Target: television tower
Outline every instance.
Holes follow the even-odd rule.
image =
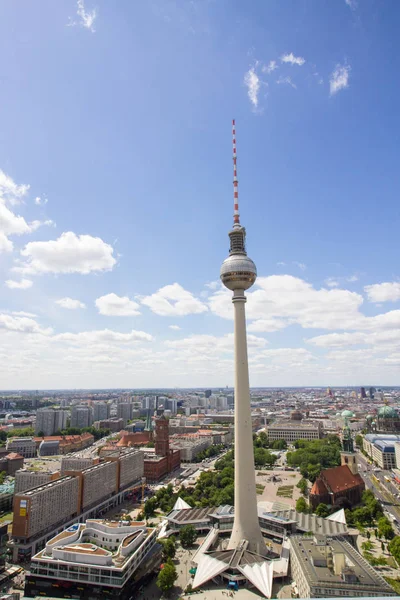
[[[257,276],[257,271],[254,263],[247,255],[245,247],[245,228],[240,225],[238,195],[236,140],[235,120],[232,121],[233,147],[234,220],[232,229],[229,233],[230,245],[229,257],[222,264],[220,274],[222,282],[229,290],[233,291],[234,319],[235,392],[235,407],[234,411],[235,431],[235,506],[233,530],[228,545],[228,549],[237,549],[244,540],[248,543],[247,549],[266,557],[266,546],[259,525],[257,506],[250,398],[245,311],[246,298],[244,292],[254,284]]]

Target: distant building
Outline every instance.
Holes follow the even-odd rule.
[[[36,415],[35,434],[41,433],[45,436],[51,436],[56,432],[65,429],[67,422],[68,412],[64,410],[57,410],[50,408],[42,408],[37,411]]]
[[[29,437],[24,437],[22,438],[10,438],[7,440],[6,447],[7,451],[17,453],[21,455],[25,458],[32,458],[36,456],[36,444],[34,439]]]
[[[93,411],[92,407],[85,405],[76,405],[71,408],[71,427],[81,429],[86,427],[90,427],[93,423]]]
[[[87,432],[77,435],[55,436],[47,436],[43,438],[39,437],[35,438],[35,442],[39,453],[42,456],[48,456],[60,454],[66,454],[84,449],[90,446],[94,443],[94,436]]]
[[[269,441],[283,440],[290,443],[300,439],[310,440],[319,439],[322,437],[322,426],[320,421],[306,422],[302,421],[300,424],[298,420],[290,421],[274,423],[266,427],[267,436]]]
[[[397,467],[395,448],[396,443],[400,442],[400,435],[390,434],[371,434],[373,433],[364,435],[363,444],[363,449],[381,469],[389,470]]]
[[[180,452],[180,457],[182,462],[192,462],[197,456],[201,452],[209,447],[213,444],[213,440],[212,436],[201,436],[194,434],[183,436],[176,434],[169,439],[173,444],[175,448],[179,448]]]
[[[104,420],[96,421],[93,424],[96,429],[108,429],[113,433],[121,431],[124,427],[124,423],[123,419],[119,418],[112,418]]]
[[[104,402],[96,402],[93,407],[93,418],[95,422],[98,421],[105,420],[109,419],[110,415],[110,406],[108,403]]]
[[[67,590],[70,598],[104,597],[117,600],[126,600],[137,596],[137,588],[142,577],[159,568],[161,557],[160,546],[157,542],[158,529],[147,529],[144,523],[119,523],[92,519],[72,525],[49,541],[44,548],[33,557],[25,583],[25,596],[32,597],[50,593],[60,595],[60,585],[63,594]]]
[[[90,458],[90,457],[65,456],[61,460],[61,474],[64,475],[69,471],[82,471],[99,462],[99,459]]]
[[[386,582],[353,547],[350,543],[339,538],[331,539],[317,535],[313,537],[297,536],[290,537],[290,557],[292,578],[296,582],[299,598],[352,597],[376,597],[393,596],[393,590]]]
[[[144,460],[144,475],[149,482],[154,482],[158,481],[167,474],[180,467],[180,450],[176,449],[170,448],[169,443],[169,425],[167,419],[161,417],[156,419],[155,442],[155,454],[147,454]]]
[[[132,419],[132,415],[133,405],[130,403],[120,403],[117,407],[117,417],[118,419],[122,419],[123,421],[124,426],[126,426],[128,422],[128,421]]]
[[[396,409],[386,404],[379,408],[376,416],[368,415],[366,420],[367,428],[369,433],[391,433],[393,434],[400,433],[400,416]]]

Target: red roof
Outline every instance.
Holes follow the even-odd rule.
[[[327,494],[328,492],[326,487],[322,480],[319,478],[317,478],[312,487],[310,494],[313,495],[322,496]]]
[[[355,487],[363,484],[363,480],[359,474],[353,474],[347,465],[344,465],[332,468],[321,471],[320,476],[324,481],[326,486],[331,492],[335,493]]]
[[[23,459],[23,456],[18,453],[15,453],[13,452],[9,454],[4,457],[9,460]]]

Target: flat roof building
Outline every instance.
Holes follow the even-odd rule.
[[[386,582],[348,542],[340,538],[332,539],[315,535],[314,537],[294,536],[290,538],[290,556],[292,577],[295,582],[300,598],[353,597],[376,597],[393,596],[393,590]]]
[[[29,437],[24,437],[20,438],[9,438],[6,444],[7,451],[17,453],[21,455],[25,458],[31,458],[36,456],[36,444],[34,439]]]
[[[21,469],[15,472],[15,484],[14,493],[17,494],[31,489],[42,485],[57,479],[61,476],[59,471],[35,471],[28,469]]]
[[[105,521],[93,519],[82,523],[76,523],[48,541],[45,548],[33,557],[25,582],[25,596],[33,597],[45,594],[64,598],[67,587],[69,597],[77,598],[98,597],[106,597],[124,600],[135,595],[135,586],[145,574],[159,568],[160,560],[160,546],[157,542],[158,529],[154,528],[146,528],[144,522],[134,523]]]
[[[319,421],[311,422],[287,421],[285,422],[280,422],[271,424],[266,427],[267,436],[269,441],[283,440],[290,443],[300,439],[310,440],[319,439],[322,437],[322,426]]]

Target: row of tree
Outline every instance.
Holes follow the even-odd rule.
[[[340,465],[340,456],[341,446],[340,439],[335,435],[329,435],[325,438],[316,440],[299,440],[294,443],[296,450],[292,452],[287,452],[287,464],[293,467],[299,467],[302,476],[313,483],[317,478],[321,470],[333,467]]]

